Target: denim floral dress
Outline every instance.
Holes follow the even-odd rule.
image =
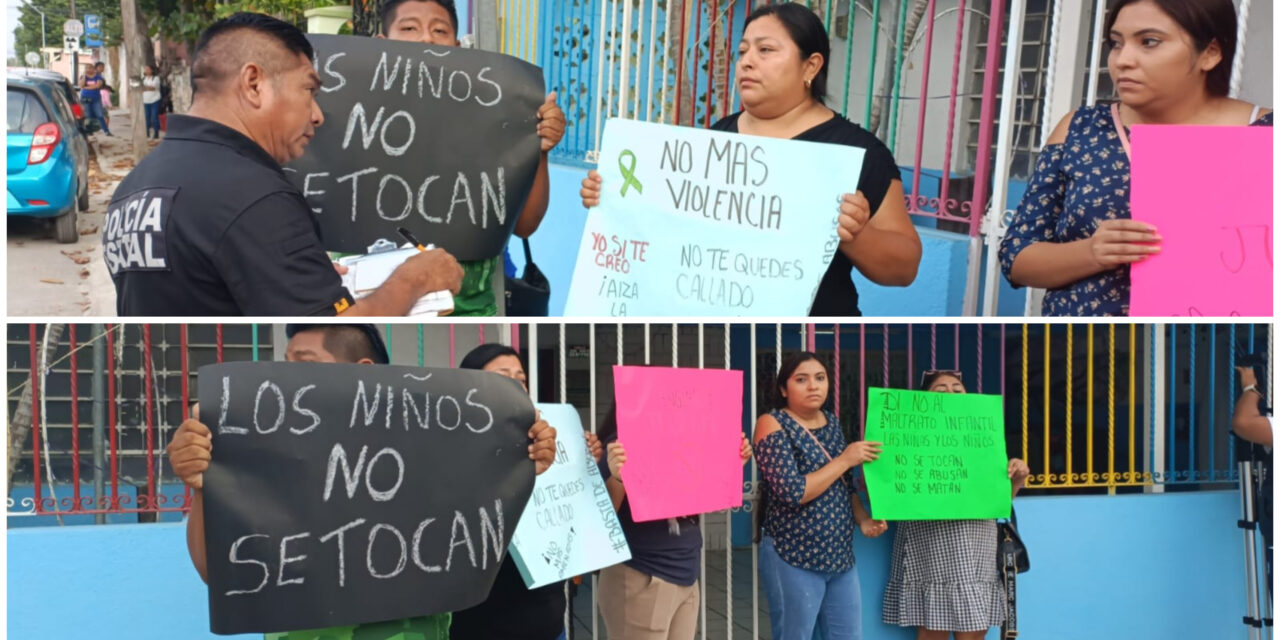
[[[1018,254],[1035,242],[1070,242],[1090,238],[1101,221],[1111,219],[1130,219],[1130,163],[1112,117],[1109,103],[1079,109],[1071,120],[1065,143],[1046,145],[1040,155],[1031,181],[1000,246],[999,257],[1003,274],[1009,281],[1013,263]],[[1062,288],[1045,291],[1042,310],[1043,316],[1127,316],[1129,312],[1129,267],[1123,267],[1092,275]],[[1254,126],[1272,126],[1272,114],[1251,119]]]
[[[802,503],[806,482],[805,476],[818,470],[848,446],[835,415],[825,410],[826,425],[809,433],[785,410],[774,410],[771,414],[782,427],[756,444],[756,457],[764,482],[765,499],[763,533],[771,538],[779,556],[790,565],[806,570],[830,574],[848,571],[854,567],[853,539],[854,524],[852,500],[856,490],[854,474],[850,471],[810,502]]]

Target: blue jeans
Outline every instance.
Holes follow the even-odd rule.
[[[103,132],[109,135],[110,133],[106,119],[102,101],[100,97],[82,97],[82,104],[85,111],[86,117],[95,119],[99,122]]]
[[[847,571],[836,573],[825,573],[806,570],[791,565],[781,558],[775,549],[772,538],[765,536],[759,546],[759,564],[762,584],[769,604],[772,636],[775,640],[813,640],[815,625],[824,640],[861,640],[861,595],[856,566]]]
[[[153,129],[158,137],[160,130],[160,112],[161,102],[157,100],[156,102],[144,104],[146,127],[149,134]]]

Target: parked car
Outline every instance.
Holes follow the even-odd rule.
[[[71,80],[60,73],[51,70],[43,69],[16,67],[8,67],[8,74],[49,81],[57,84],[63,93],[79,125],[81,131],[87,134],[99,130],[100,126],[96,120],[87,118],[84,108],[80,101],[79,91]]]
[[[78,241],[77,211],[87,209],[89,202],[89,151],[88,144],[63,93],[52,81],[10,74],[7,79],[7,215],[53,219],[56,239],[63,244]]]

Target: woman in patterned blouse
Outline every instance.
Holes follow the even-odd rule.
[[[998,252],[1003,272],[1012,285],[1047,288],[1041,312],[1047,316],[1123,316],[1129,313],[1129,266],[1160,252],[1161,235],[1152,225],[1132,220],[1129,207],[1130,172],[1128,127],[1139,124],[1218,125],[1271,125],[1271,111],[1227,97],[1237,41],[1237,23],[1233,0],[1118,0],[1106,15],[1109,72],[1120,102],[1084,107],[1066,116],[1050,136],[1038,160],[1034,175]]]
[[[890,575],[883,599],[882,618],[885,624],[917,628],[916,640],[946,640],[954,634],[955,640],[982,640],[989,628],[1005,623],[1007,610],[1004,589],[997,572],[997,526],[995,520],[933,520],[929,521],[904,521],[897,524],[892,548]],[[920,390],[945,393],[966,393],[959,371],[931,371],[925,373]],[[1009,459],[1008,470],[1013,497],[1024,487],[1030,470],[1022,459]]]
[[[828,370],[814,353],[802,352],[787,357],[778,374],[775,410],[759,418],[755,432],[756,454],[764,485],[760,492],[763,517],[760,547],[760,574],[769,605],[772,636],[775,640],[811,640],[816,625],[825,640],[861,640],[861,598],[853,551],[853,531],[856,525],[866,537],[876,537],[887,531],[887,522],[873,520],[858,497],[852,471],[861,464],[877,459],[881,443],[861,441],[848,445],[835,415],[823,409],[828,399]]]

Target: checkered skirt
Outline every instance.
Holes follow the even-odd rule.
[[[1005,622],[1006,605],[996,563],[998,531],[995,520],[964,520],[960,521],[906,521],[897,523],[892,550],[890,577],[884,595],[882,613],[884,624],[961,632],[985,630]]]

